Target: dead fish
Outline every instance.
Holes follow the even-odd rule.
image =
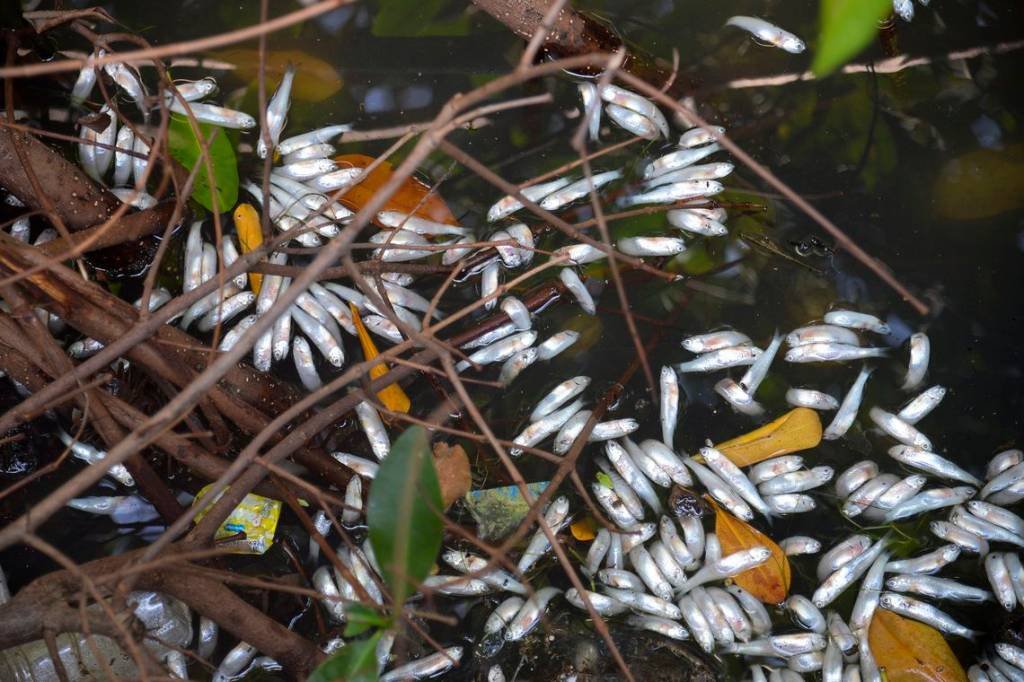
[[[803,41],[793,34],[760,18],[745,16],[733,16],[728,19],[725,25],[737,27],[750,33],[761,42],[781,49],[794,54],[802,53],[806,47]]]

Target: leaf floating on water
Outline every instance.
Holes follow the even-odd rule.
[[[205,161],[201,162],[201,144],[190,122],[183,116],[172,113],[168,127],[168,149],[171,156],[190,172],[198,163],[202,163],[195,177],[191,196],[202,206],[214,212],[228,211],[237,201],[239,184],[238,169],[234,149],[223,128],[207,124],[199,124],[199,134],[208,142],[210,164],[212,171],[212,182]],[[213,200],[214,193],[211,187],[216,187],[216,207]]]
[[[330,63],[299,50],[270,51],[267,55],[267,92],[271,93],[281,81],[287,67],[290,63],[297,68],[291,92],[293,98],[300,101],[319,102],[328,98],[337,93],[342,88],[343,82],[338,72]],[[257,49],[231,49],[211,53],[210,57],[234,64],[236,68],[235,73],[242,79],[255,83],[259,70],[259,54]]]
[[[388,409],[405,414],[409,413],[411,402],[407,395],[397,382],[389,385],[378,391],[377,396]],[[379,356],[379,352],[371,336],[362,321],[357,308],[350,303],[353,320],[366,362]],[[390,370],[386,364],[381,363],[372,367],[369,371],[371,381],[383,376]]]
[[[575,539],[582,542],[591,541],[596,537],[597,525],[594,519],[588,516],[571,524],[570,529],[571,533]]]
[[[237,206],[233,214],[234,221],[241,251],[243,255],[258,248],[261,244],[263,238],[260,217],[256,209],[251,204],[243,203]],[[262,273],[250,272],[248,276],[252,291],[258,295],[262,282]]]
[[[822,0],[820,12],[820,27],[815,54],[812,65],[812,71],[818,76],[827,75],[855,56],[870,43],[878,30],[878,23],[892,12],[892,0]]]
[[[446,510],[459,498],[466,494],[471,489],[472,481],[469,459],[461,445],[448,446],[444,443],[436,443],[433,448],[433,452],[444,506]]]
[[[883,671],[888,682],[966,682],[967,676],[942,634],[934,628],[883,609],[876,609],[872,618],[869,630],[869,644],[877,664]]]
[[[308,678],[306,682],[376,682],[378,678],[375,650],[381,634],[379,632],[366,640],[348,643],[318,666]]]
[[[738,551],[760,546],[767,547],[773,554],[765,563],[734,576],[732,580],[762,602],[773,605],[782,603],[788,595],[791,582],[791,569],[786,555],[776,543],[759,531],[711,502],[716,514],[715,531],[721,545],[723,557]]]
[[[422,427],[414,426],[405,431],[393,445],[389,454],[382,462],[370,488],[367,516],[371,545],[395,603],[402,604],[430,571],[441,545],[443,525],[443,507],[437,475],[427,433]]]
[[[1016,144],[1001,150],[985,149],[973,151],[947,162],[940,171],[933,192],[936,214],[942,218],[952,220],[971,220],[987,218],[1020,208],[1024,203],[1024,145]]]
[[[822,436],[822,425],[816,411],[802,407],[796,408],[774,421],[746,434],[719,444],[715,447],[739,467],[751,465],[770,458],[815,447],[820,443]]]
[[[437,222],[452,225],[458,224],[453,215],[438,192],[432,192],[430,187],[416,178],[408,178],[392,196],[382,210],[388,210],[414,215]],[[351,210],[356,211],[362,208],[390,178],[393,172],[393,166],[385,161],[373,169],[361,182],[347,190],[340,198],[341,203]],[[365,168],[376,160],[371,157],[359,154],[346,154],[333,157],[340,168]]]

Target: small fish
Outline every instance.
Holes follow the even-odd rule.
[[[656,123],[644,115],[632,110],[613,103],[606,104],[605,110],[612,122],[635,136],[650,140],[656,140],[661,136]]]
[[[667,601],[671,600],[673,592],[672,586],[659,569],[657,564],[647,549],[642,545],[638,545],[628,552],[629,561],[648,589],[656,596]]]
[[[469,356],[468,360],[461,361],[454,366],[459,373],[469,367],[471,363],[486,364],[497,362],[502,362],[518,352],[532,346],[538,334],[534,331],[527,331],[510,335],[478,350]]]
[[[954,488],[940,488],[923,491],[888,512],[884,518],[887,523],[948,506],[955,506],[963,503],[975,495],[976,490],[968,485]]]
[[[589,315],[594,315],[596,312],[596,306],[592,297],[586,287],[573,268],[566,267],[561,269],[559,273],[559,277],[562,282],[570,293],[576,300],[582,310]]]
[[[626,623],[632,627],[656,633],[663,636],[682,641],[689,639],[689,631],[676,621],[656,616],[646,615],[633,615],[627,618]]]
[[[379,468],[378,464],[369,460],[362,458],[352,454],[337,451],[331,453],[331,456],[342,465],[350,469],[360,476],[371,479],[374,478]]]
[[[823,634],[826,630],[826,620],[824,615],[808,598],[801,595],[794,594],[787,598],[785,602],[785,608],[792,612],[799,626],[804,629]]]
[[[460,662],[464,649],[460,646],[452,646],[393,669],[379,676],[380,682],[397,682],[401,680],[430,678],[437,676],[449,670]]]
[[[598,580],[605,585],[618,589],[628,590],[642,592],[646,590],[646,585],[642,579],[636,574],[628,570],[614,569],[609,568],[599,571],[598,576]]]
[[[676,371],[681,373],[694,372],[711,372],[731,367],[751,365],[762,353],[761,349],[751,346],[735,346],[705,353],[690,361],[675,365]]]
[[[895,460],[909,467],[923,471],[937,477],[952,480],[960,481],[976,487],[982,487],[981,481],[949,460],[933,452],[905,445],[897,445],[889,448],[888,453]]]
[[[149,110],[146,104],[146,92],[141,79],[133,67],[123,63],[118,62],[104,64],[103,69],[121,90],[128,94],[144,117],[148,118]]]
[[[585,243],[580,243],[567,246],[561,247],[552,253],[552,258],[566,258],[569,265],[582,265],[607,258],[607,255],[605,251]]]
[[[878,498],[891,487],[899,482],[899,478],[892,474],[884,473],[871,479],[850,494],[844,502],[840,511],[849,518],[853,518],[859,515],[875,503]]]
[[[733,164],[726,162],[715,162],[711,163],[690,166],[657,176],[648,181],[645,185],[645,189],[667,184],[696,180],[715,180],[724,178],[731,174],[735,168]],[[690,211],[695,215],[717,222],[721,222],[703,210],[695,209],[676,209],[680,211]]]
[[[925,476],[916,474],[908,476],[897,482],[875,499],[870,508],[866,510],[868,518],[873,521],[880,520],[880,516],[872,513],[876,511],[883,512],[895,508],[918,493],[927,481]]]
[[[716,382],[714,389],[733,409],[742,414],[756,417],[764,414],[764,408],[743,388],[741,384],[728,377]]]
[[[734,490],[731,486],[708,468],[696,462],[691,458],[683,460],[685,465],[691,469],[713,498],[723,505],[736,516],[746,521],[753,520],[753,512],[747,504]]]
[[[886,572],[890,573],[911,574],[932,574],[939,571],[943,567],[959,558],[962,549],[957,544],[947,544],[932,551],[914,558],[892,561],[887,564]]]
[[[869,377],[873,370],[867,367],[862,367],[851,387],[844,397],[835,416],[823,433],[823,438],[827,440],[835,440],[844,436],[852,425],[856,418],[862,401],[864,388]]]
[[[843,472],[836,480],[835,486],[837,498],[844,499],[872,478],[876,477],[879,473],[878,465],[874,461],[868,460],[863,460],[852,465]]]
[[[646,439],[640,443],[640,447],[644,454],[666,473],[673,482],[683,486],[692,486],[693,481],[682,459],[668,446],[662,442],[651,439]]]
[[[895,415],[877,407],[872,407],[869,411],[869,416],[875,424],[890,436],[904,444],[927,451],[933,451],[931,440],[913,426],[902,421]]]
[[[900,592],[910,592],[937,599],[972,602],[981,602],[994,598],[991,592],[974,587],[965,585],[957,581],[949,579],[920,574],[912,574],[904,573],[891,576],[886,580],[885,585],[889,590]]]
[[[522,607],[525,602],[524,599],[518,596],[513,596],[508,598],[496,607],[491,613],[485,621],[483,629],[485,634],[489,634],[500,631],[505,629]]]
[[[719,237],[728,235],[728,229],[720,222],[689,209],[674,209],[666,212],[666,218],[669,224],[679,229],[706,237]]]
[[[211,95],[217,91],[218,87],[216,80],[211,77],[207,77],[194,81],[177,81],[173,84],[179,95],[187,101],[191,102],[202,99]]]
[[[581,410],[567,421],[555,436],[553,450],[554,454],[565,454],[570,449],[589,419],[592,413],[590,410]]]
[[[761,546],[754,546],[725,556],[715,562],[707,564],[687,579],[686,583],[679,588],[678,592],[685,593],[695,587],[708,582],[728,578],[765,563],[771,556],[771,552],[768,548]]]
[[[622,439],[622,443],[637,468],[641,470],[646,478],[656,485],[666,488],[671,487],[673,481],[666,471],[639,446],[627,437]]]
[[[942,539],[955,544],[960,548],[983,556],[988,553],[989,547],[988,542],[979,535],[946,521],[932,521],[929,527],[933,534]]]
[[[547,536],[541,528],[534,534],[520,558],[517,564],[517,569],[520,574],[525,573],[549,550],[551,546]],[[560,496],[550,503],[544,515],[544,523],[553,534],[557,534],[568,522],[569,501],[566,497]]]
[[[990,481],[1000,474],[1024,461],[1024,451],[1017,449],[1011,449],[999,453],[992,457],[986,467],[986,472],[985,476],[986,480]]]
[[[71,508],[92,514],[109,516],[115,524],[131,524],[144,523],[154,520],[160,516],[156,509],[141,496],[130,495],[128,496],[99,496],[76,498],[69,500],[65,505]]]
[[[350,124],[336,124],[313,130],[282,140],[277,146],[277,150],[282,156],[290,154],[306,146],[327,142],[352,129]],[[360,172],[363,169],[353,169]]]
[[[740,386],[743,388],[752,396],[756,393],[757,389],[767,375],[769,369],[781,345],[782,339],[780,335],[776,332],[766,349],[757,357],[755,361],[748,369],[740,381]]]
[[[293,303],[290,309],[291,316],[302,331],[313,343],[328,362],[332,365],[339,368],[344,365],[345,355],[339,341],[340,332],[336,335],[326,326]],[[330,324],[334,324],[333,319]]]
[[[554,334],[537,346],[539,360],[550,360],[574,344],[579,339],[579,333],[573,330],[564,330]]]
[[[658,494],[642,471],[635,464],[624,447],[613,441],[607,441],[605,448],[605,452],[612,465],[623,479],[637,494],[641,499],[657,513],[661,514],[661,506]]]
[[[591,381],[589,377],[583,376],[577,376],[562,382],[556,386],[538,402],[530,416],[530,421],[536,421],[550,413],[581,393],[590,385]]]
[[[643,173],[643,179],[647,181],[664,174],[690,166],[721,150],[720,144],[714,143],[691,149],[682,149],[660,157],[646,166]]]
[[[58,437],[65,446],[70,449],[72,455],[90,465],[98,464],[105,458],[107,453],[88,444],[74,439],[62,429],[58,428],[57,433]],[[135,481],[123,464],[113,464],[107,469],[107,473],[113,478],[126,487],[135,487]]]
[[[355,405],[356,414],[361,428],[366,435],[375,456],[382,461],[389,455],[391,446],[389,437],[379,414],[373,405],[365,401],[361,401]]]
[[[600,422],[594,426],[588,439],[589,442],[598,442],[622,437],[634,432],[639,428],[639,424],[635,419],[629,418],[625,418],[604,422]]]
[[[292,341],[292,353],[295,366],[301,382],[307,391],[313,392],[317,390],[322,386],[322,382],[316,370],[311,349],[306,339],[301,336],[296,335]],[[359,480],[355,478],[351,480]]]
[[[207,123],[226,128],[235,129],[248,129],[256,127],[257,120],[247,113],[218,106],[197,102],[188,103],[189,110],[199,123]],[[173,112],[186,115],[186,109],[179,100],[171,100],[169,107]]]
[[[676,183],[660,186],[648,191],[638,194],[627,196],[619,200],[619,205],[624,207],[654,203],[672,203],[683,200],[716,195],[724,191],[724,187],[720,182],[713,180],[697,180]]]
[[[596,84],[589,82],[578,83],[578,87],[583,105],[583,113],[587,120],[587,126],[590,139],[598,142],[600,134],[601,110]]]
[[[838,309],[827,312],[823,319],[828,324],[852,329],[870,331],[882,335],[887,335],[891,333],[889,325],[872,315],[848,310]]]
[[[671,602],[647,593],[630,590],[626,590],[602,586],[601,590],[609,596],[637,611],[647,614],[677,620],[682,616],[680,608]]]
[[[777,495],[766,495],[764,499],[772,513],[782,515],[797,513],[803,513],[811,511],[816,508],[816,504],[815,499],[807,495],[799,494],[779,494]]]
[[[728,19],[725,25],[736,27],[748,32],[760,41],[793,54],[798,54],[804,52],[806,46],[802,40],[793,34],[760,18],[745,16],[733,16]]]
[[[758,656],[774,656],[791,657],[822,650],[826,647],[826,638],[820,633],[799,633],[771,636],[744,644],[723,648],[723,652],[743,655]]]
[[[103,130],[96,133],[94,139],[97,144],[93,148],[95,167],[99,178],[105,176],[113,162],[116,139],[118,129],[117,116],[108,105],[104,105],[99,113],[109,116],[109,123]]]
[[[250,291],[245,291],[234,295],[219,303],[200,320],[197,326],[200,332],[209,332],[219,325],[230,320],[255,302],[256,295]]]
[[[567,178],[561,178],[553,181],[532,186],[521,189],[520,193],[529,200],[535,202],[564,187],[571,181]],[[517,199],[510,195],[503,198],[490,207],[487,216],[488,222],[494,222],[510,215],[521,209],[524,205]]]
[[[812,601],[818,608],[822,608],[833,601],[865,573],[884,550],[888,541],[887,537],[883,537],[867,550],[849,560],[828,576],[815,591],[812,596]]]
[[[1014,534],[1024,537],[1024,519],[1012,512],[999,506],[984,501],[972,500],[967,503],[967,508],[971,513],[988,522],[1001,527]]]
[[[910,424],[915,424],[926,416],[938,406],[946,395],[947,389],[941,386],[933,386],[920,394],[909,402],[897,413],[897,417]]]
[[[856,332],[844,327],[832,325],[811,325],[794,330],[786,336],[786,343],[791,348],[814,343],[839,344],[859,346],[860,340]]]
[[[717,136],[724,135],[725,131],[725,127],[715,126],[710,126],[706,128],[700,127],[692,128],[683,133],[679,139],[678,146],[685,149],[697,147],[705,145],[714,142]]]
[[[964,637],[972,641],[977,633],[957,623],[952,617],[933,606],[906,596],[890,592],[881,593],[879,601],[881,607],[903,616],[922,622],[935,628],[944,633]]]
[[[1001,491],[1024,480],[1024,462],[1012,465],[989,479],[985,485],[980,491],[980,497],[984,499],[988,498],[994,493]]]
[[[592,187],[594,191],[607,184],[622,177],[622,170],[613,170],[594,174],[590,178],[586,177],[557,190],[543,198],[540,203],[541,208],[550,211],[556,210],[574,201],[590,194]]]
[[[586,576],[592,577],[598,572],[601,564],[607,554],[611,544],[611,535],[607,528],[601,528],[598,531],[588,550],[585,560],[581,568]]]
[[[709,445],[700,449],[700,454],[706,464],[724,481],[729,485],[750,505],[766,516],[770,516],[770,510],[767,504],[761,497],[757,489],[740,469],[727,457],[717,449]]]
[[[124,125],[117,133],[115,144],[116,148],[114,151],[114,167],[113,184],[116,186],[123,186],[128,184],[132,173],[132,157],[131,153],[134,148],[134,133],[130,127]]]
[[[535,446],[560,429],[566,421],[582,408],[583,404],[580,399],[561,409],[557,409],[531,423],[513,439],[514,447],[508,453],[513,456],[518,456],[523,453],[521,448]]]
[[[81,105],[91,94],[94,88],[97,78],[97,69],[90,64],[98,57],[102,57],[106,52],[101,49],[92,53],[86,60],[85,64],[80,71],[72,88],[71,97],[71,103],[75,106]]]
[[[598,593],[587,591],[587,597],[591,605],[597,613],[603,616],[614,616],[625,612],[629,610],[629,606],[620,602],[612,597]],[[572,605],[582,610],[588,610],[576,588],[569,588],[564,594],[566,600]]]
[[[752,341],[748,336],[739,332],[731,330],[723,330],[688,337],[682,341],[683,348],[694,353],[704,353],[741,346],[752,346]]]
[[[791,405],[797,407],[805,407],[822,411],[838,410],[839,405],[838,401],[832,396],[816,390],[800,388],[789,388],[786,394],[786,401]]]
[[[664,116],[654,103],[645,97],[620,87],[610,84],[598,85],[599,96],[606,102],[612,105],[630,110],[643,116],[650,121],[660,135],[667,138],[669,134],[668,124]]]
[[[266,108],[266,118],[267,130],[261,132],[256,149],[258,158],[265,159],[277,146],[286,123],[291,100],[291,89],[296,70],[292,64],[288,64],[277,89],[272,96]],[[265,137],[270,139],[269,150]]]
[[[700,647],[707,653],[711,653],[715,643],[710,624],[691,596],[687,595],[681,598],[678,603],[681,616]]]
[[[884,551],[874,560],[862,581],[860,588],[849,618],[849,625],[852,631],[856,632],[868,629],[878,602],[878,597],[883,585],[885,570],[889,557],[889,553]]]
[[[817,576],[819,581],[824,579],[849,562],[869,549],[873,543],[868,536],[858,534],[849,537],[838,543],[820,558],[817,568]]]
[[[713,600],[714,604],[724,617],[734,635],[734,639],[744,642],[749,641],[753,633],[753,627],[749,619],[734,596],[724,589],[714,586],[710,586],[705,589],[709,597]]]
[[[962,507],[955,507],[951,512],[948,518],[949,522],[990,542],[1003,542],[1016,545],[1024,548],[1024,538],[999,526],[974,515]]]
[[[785,361],[793,363],[831,362],[840,362],[872,358],[883,357],[887,351],[882,348],[864,348],[844,344],[822,343],[812,343],[789,349],[785,356]]]
[[[660,419],[662,431],[662,439],[665,444],[673,444],[678,417],[679,407],[679,393],[678,378],[674,370],[669,366],[662,366],[659,383],[660,391]]]
[[[999,642],[994,645],[996,651],[999,657],[1018,670],[1024,670],[1024,649],[1004,642]]]
[[[919,332],[912,335],[909,342],[910,352],[908,370],[902,388],[907,391],[916,389],[922,384],[928,369],[930,354],[930,342],[927,335]]]
[[[848,624],[834,611],[829,611],[827,615],[827,625],[829,638],[836,643],[841,651],[845,654],[849,655],[857,648],[857,641]]]
[[[616,248],[623,253],[633,256],[674,256],[686,250],[686,243],[681,239],[670,237],[655,237],[637,236],[620,239],[616,244]]]
[[[758,491],[763,495],[779,495],[803,492],[823,485],[832,479],[835,470],[825,465],[808,470],[796,471],[780,475],[770,479],[758,485]]]
[[[738,585],[732,584],[725,587],[726,592],[735,598],[749,620],[753,634],[763,636],[770,632],[772,625],[770,615],[762,602]]]
[[[735,642],[734,634],[725,617],[705,588],[699,586],[693,588],[689,595],[704,615],[710,627],[716,643],[721,646],[726,646]]]
[[[282,157],[281,162],[285,164],[307,159],[320,158],[327,158],[332,156],[338,151],[335,147],[328,143],[316,143],[299,149],[287,155]]]
[[[537,348],[527,348],[514,354],[505,361],[499,374],[498,380],[503,386],[507,386],[515,380],[521,372],[534,363],[537,359]]]
[[[912,0],[892,0],[893,12],[906,22],[912,21],[914,17],[914,8]]]

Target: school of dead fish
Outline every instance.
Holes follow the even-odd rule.
[[[556,599],[674,640],[693,640],[703,651],[742,659],[752,680],[788,680],[819,673],[825,682],[883,679],[867,637],[876,608],[924,623],[947,635],[972,639],[978,635],[943,610],[943,604],[995,602],[1008,612],[1024,605],[1024,520],[1008,508],[1024,498],[1024,452],[1009,449],[992,457],[981,480],[942,455],[918,425],[944,400],[945,387],[923,388],[931,353],[927,334],[911,336],[902,390],[917,393],[904,406],[861,406],[873,359],[887,355],[888,348],[870,344],[891,330],[875,315],[836,307],[803,327],[772,337],[763,349],[737,329],[714,330],[683,339],[678,363],[660,368],[659,439],[632,440],[641,423],[629,417],[595,423],[588,435],[589,454],[600,473],[590,489],[615,528],[599,528],[578,568],[593,589],[530,588],[524,576],[552,550],[547,536],[538,528],[511,569],[488,567],[486,558],[457,547],[444,547],[439,561],[453,571],[427,577],[423,588],[454,599],[507,595],[491,612],[478,639],[476,654],[487,657],[532,633]],[[710,442],[691,456],[675,448],[676,424],[682,409],[679,375],[744,368],[740,380],[724,375],[713,389],[735,412],[757,418],[766,413],[755,397],[764,377],[790,363],[862,362],[861,370],[842,398],[808,387],[791,387],[784,397],[793,406],[833,414],[822,437],[840,440],[860,416],[892,440],[887,459],[865,459],[838,473],[790,453],[740,468]],[[762,565],[772,556],[768,547],[754,545],[725,555],[715,533],[706,531],[701,515],[667,509],[667,490],[677,485],[707,495],[736,518],[765,526],[775,516],[810,512],[830,482],[842,514],[854,523],[885,524],[930,515],[929,531],[944,544],[911,557],[893,558],[890,532],[877,538],[857,532],[830,544],[802,535],[777,540],[787,557],[817,556],[817,586],[810,595],[789,594],[782,604],[765,604],[729,579]],[[256,155],[275,158],[265,197],[258,177],[242,183],[257,205],[269,205],[271,223],[301,246],[314,247],[337,235],[353,214],[329,195],[359,182],[363,170],[338,166],[332,141],[351,127],[337,124],[283,139],[294,71],[290,67],[269,101]],[[694,201],[696,205],[667,211],[667,235],[623,238],[614,247],[628,256],[673,256],[686,250],[688,239],[727,236],[725,210],[706,200],[722,191],[733,164],[712,158],[723,130],[694,128],[684,132],[673,150],[645,165],[642,186],[621,194],[620,206]],[[345,366],[345,334],[356,337],[358,323],[389,344],[406,338],[398,324],[353,287],[327,281],[311,286],[254,346],[252,364],[263,372],[291,355],[301,382],[311,391],[323,385],[316,365]],[[488,308],[499,307],[509,321],[471,344],[457,370],[500,363],[499,381],[507,386],[531,364],[552,359],[575,343],[579,334],[566,329],[540,340],[527,307],[514,296],[495,296],[503,270],[522,269],[534,258],[533,231],[512,217],[524,204],[509,195],[495,202],[486,213],[494,255],[476,273]],[[184,312],[177,323],[205,334],[222,325],[221,350],[230,348],[290,284],[289,276],[249,274],[240,274]],[[140,209],[156,203],[144,191],[148,142],[111,118],[106,130],[82,127],[79,161],[85,172]],[[449,265],[477,250],[474,230],[393,211],[382,211],[373,255],[388,263],[418,260],[441,251]],[[590,419],[589,376],[562,379],[535,403],[522,431],[511,435],[513,456],[549,441],[556,455],[568,452]],[[209,280],[259,243],[258,212],[243,204],[218,248],[206,239],[202,220],[187,228],[182,282],[186,292]],[[652,102],[620,87],[579,84],[586,127],[594,140],[600,136],[602,110],[615,125],[646,139],[670,138],[669,122]],[[358,585],[325,564],[315,569],[311,579],[332,622],[346,622],[345,601],[359,601],[360,592],[383,606],[377,562],[367,540],[359,547],[340,546],[336,553]],[[204,617],[196,628],[162,594],[133,592],[133,603],[161,606],[149,629],[174,627],[179,636],[160,652],[173,675],[188,677],[184,646],[209,659],[217,644],[217,625]],[[177,96],[166,95],[170,109],[222,127],[255,128],[255,117],[204,101],[218,92],[214,78],[179,84]],[[128,524],[156,520],[154,507],[130,491],[135,482],[121,465],[108,472],[126,494],[74,499],[68,506]],[[624,178],[621,168],[582,177],[565,177],[524,188],[522,194],[548,211],[558,210]],[[461,662],[464,647],[454,646],[400,665],[390,659],[395,632],[381,637],[376,654],[382,681],[437,676]],[[415,330],[444,314],[411,288],[411,275],[383,273],[383,290],[394,318]],[[609,256],[595,245],[576,242],[553,252],[565,261],[557,276],[585,314],[596,314],[594,298],[574,267]],[[1024,680],[1024,650],[1002,641],[980,655],[967,674],[972,681]],[[344,526],[361,527],[364,486],[374,478],[378,463],[339,451],[333,457],[356,473],[345,493]],[[213,679],[234,679],[254,668],[280,667],[243,641],[222,658]],[[794,53],[805,49],[799,38],[758,18],[734,17],[726,23],[749,32],[760,41]],[[390,452],[389,432],[374,405],[365,401],[356,408],[357,419],[378,461]],[[148,119],[147,96],[141,77],[128,65],[113,63],[102,68]],[[971,585],[939,574],[965,553],[982,559],[988,586]],[[568,497],[559,496],[544,510],[544,523],[557,535],[573,521]],[[86,464],[101,461],[105,453],[58,430],[61,440]],[[97,69],[85,68],[74,86],[72,100],[85,101],[96,83]],[[32,237],[28,219],[18,219],[9,232],[37,245],[55,237],[51,229]],[[103,348],[95,339],[78,339],[67,346],[72,357],[85,358]],[[834,602],[849,590],[857,595],[849,614],[833,608]],[[172,299],[172,293],[157,289],[148,301],[152,310]],[[910,1],[893,0],[897,13],[908,21],[914,12]],[[331,520],[320,511],[313,522],[325,536],[331,533]],[[56,333],[63,329],[59,318],[37,311]],[[309,560],[316,565],[320,546],[310,541]],[[275,252],[267,261],[285,266],[288,256]],[[486,678],[504,680],[501,667],[492,666]],[[345,644],[337,637],[323,646],[330,653]]]

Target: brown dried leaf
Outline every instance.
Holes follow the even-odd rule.
[[[296,101],[320,102],[337,93],[343,84],[340,74],[330,63],[300,50],[278,50],[267,53],[266,72],[268,97],[280,82],[289,63],[296,67],[291,94]],[[211,57],[236,65],[236,74],[244,80],[255,82],[258,75],[260,62],[258,50],[251,48],[233,48],[212,53]]]
[[[758,546],[768,547],[772,554],[768,561],[761,565],[734,576],[732,580],[762,602],[774,605],[779,604],[786,599],[791,583],[791,569],[786,555],[778,545],[762,533],[748,524],[738,519],[709,500],[715,510],[716,518],[716,533],[721,545],[723,556],[746,549]]]
[[[941,633],[932,627],[883,609],[876,609],[872,618],[869,630],[869,645],[879,667],[883,669],[888,682],[966,682],[967,676]]]
[[[767,459],[815,447],[820,443],[822,436],[822,425],[816,411],[806,408],[798,407],[772,422],[753,431],[717,445],[717,449],[725,455],[738,466],[748,466]]]
[[[437,222],[452,225],[458,224],[439,193],[430,191],[430,187],[415,178],[408,178],[389,200],[382,210],[396,211],[417,216]],[[341,203],[351,210],[357,211],[362,208],[388,180],[392,176],[393,168],[388,162],[382,162],[359,183],[346,191],[340,198]],[[365,168],[376,159],[362,154],[346,154],[334,157],[340,168]]]
[[[444,443],[436,443],[433,447],[436,469],[444,507],[447,511],[453,502],[467,493],[471,487],[471,480],[470,465],[467,455],[461,445],[450,446]]]

